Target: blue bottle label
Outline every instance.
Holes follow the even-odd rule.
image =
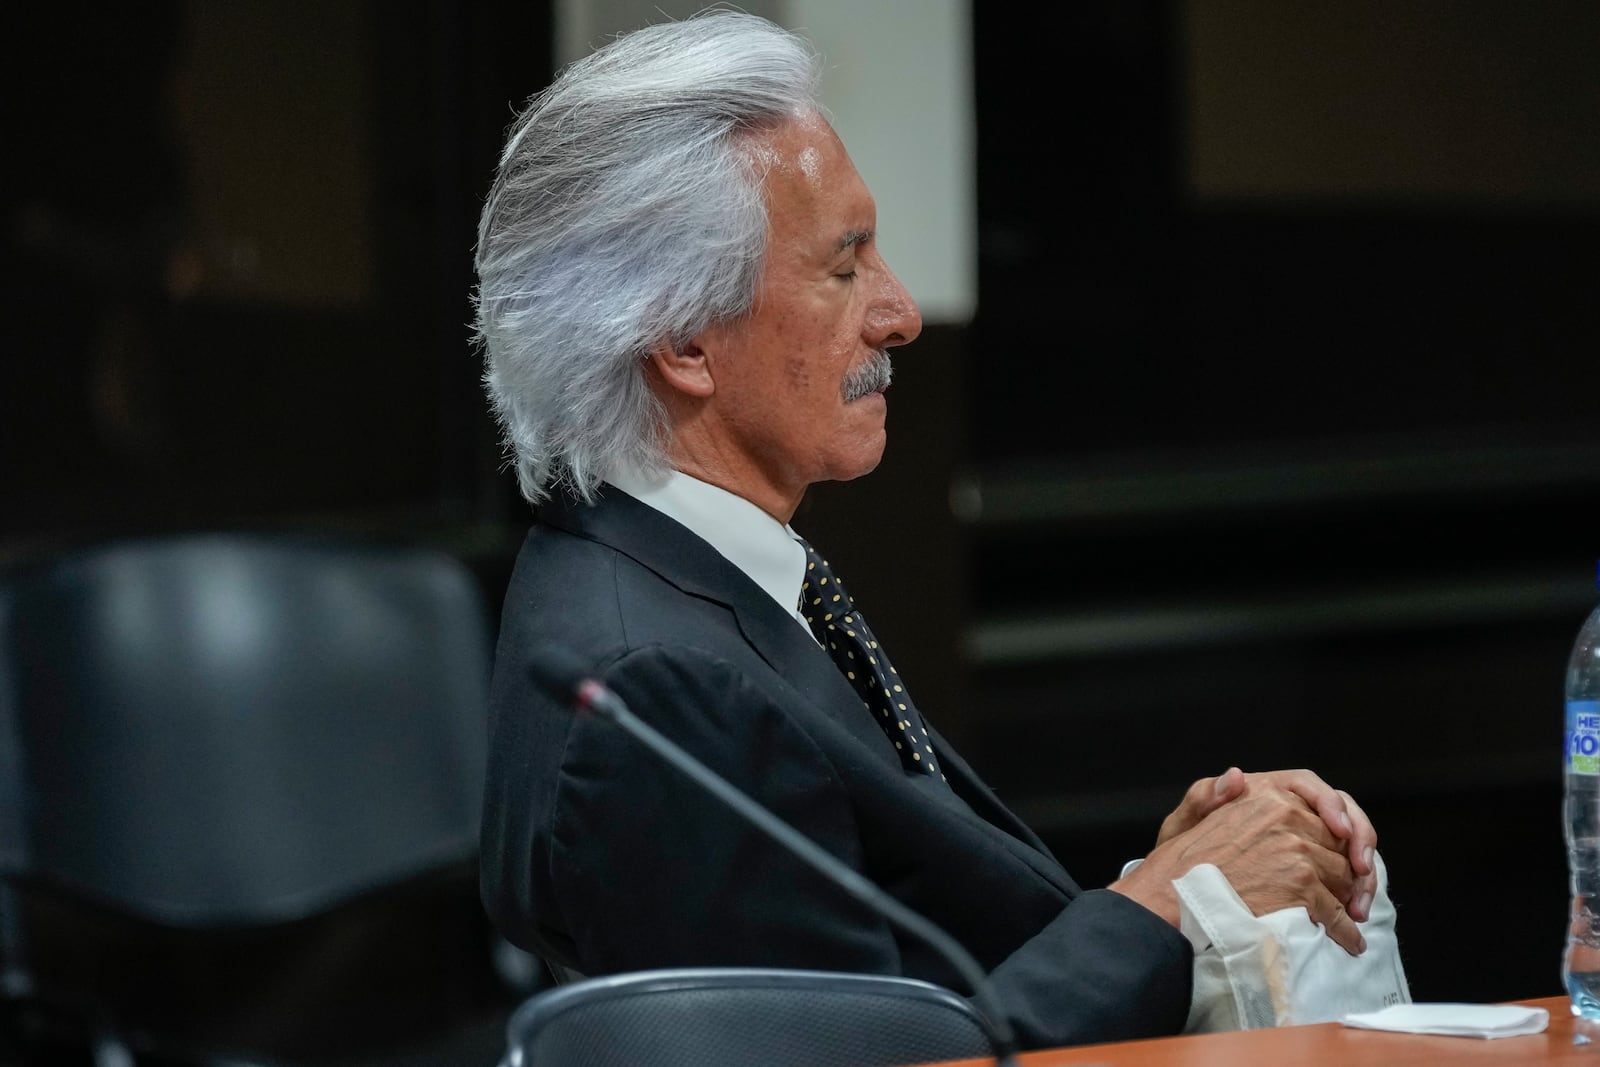
[[[1566,761],[1568,773],[1584,775],[1600,775],[1600,700],[1575,700],[1567,702],[1567,724]]]

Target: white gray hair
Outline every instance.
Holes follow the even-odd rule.
[[[753,305],[766,250],[767,219],[759,164],[741,146],[739,134],[813,112],[820,113],[820,62],[807,40],[755,15],[718,9],[624,34],[564,69],[550,86],[533,96],[512,124],[480,222],[477,243],[476,337],[485,354],[484,382],[524,497],[536,505],[562,482],[589,500],[607,473],[629,468],[649,474],[665,469],[665,412],[643,378],[644,356],[660,343],[684,343],[712,324],[744,317]]]

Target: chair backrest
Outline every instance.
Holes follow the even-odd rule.
[[[588,978],[531,997],[512,1014],[507,1026],[507,1051],[502,1067],[716,1067],[757,1064],[766,1067],[881,1067],[992,1055],[992,1049],[979,1016],[966,1000],[945,988],[914,979],[809,970],[745,968],[654,970]]]
[[[362,893],[476,855],[485,748],[485,707],[492,646],[482,594],[467,566],[443,552],[267,534],[199,534],[136,540],[85,549],[8,575],[0,595],[0,875],[69,891],[144,919],[185,927],[272,923],[315,914]]]

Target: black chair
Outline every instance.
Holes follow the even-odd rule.
[[[882,1067],[993,1055],[983,1022],[968,1002],[948,989],[914,979],[808,970],[741,968],[655,970],[584,979],[537,994],[518,1008],[509,1019],[503,1067],[827,1067]]]
[[[420,1014],[492,971],[492,941],[476,895],[476,861],[485,747],[491,621],[475,577],[460,560],[433,550],[260,533],[175,536],[101,545],[17,569],[0,582],[0,918],[0,967],[18,1024],[42,1041],[65,1041],[73,1028],[90,1030],[103,1063],[161,1056],[191,1062],[292,1060],[308,1050],[361,1053],[418,1031]],[[385,949],[363,965],[355,957],[377,945]],[[408,985],[401,971],[433,971]]]

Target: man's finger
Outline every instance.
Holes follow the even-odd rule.
[[[1246,784],[1245,774],[1239,767],[1233,766],[1215,778],[1212,791],[1215,806],[1229,802],[1243,794]]]
[[[1243,794],[1247,783],[1244,772],[1235,766],[1213,778],[1196,779],[1186,791],[1180,804],[1164,821],[1157,834],[1158,845],[1192,828],[1216,810]]]
[[[1350,899],[1346,903],[1347,910],[1357,922],[1366,922],[1370,917],[1372,904],[1378,888],[1376,857],[1377,833],[1365,813],[1349,793],[1340,790],[1356,829],[1347,843],[1347,853],[1351,867],[1357,876]]]
[[[1350,862],[1358,875],[1376,875],[1375,854],[1378,834],[1364,811],[1349,793],[1343,790],[1338,790],[1356,829],[1350,839]]]
[[[1336,900],[1329,896],[1324,896],[1319,909],[1310,912],[1312,919],[1322,924],[1328,936],[1353,956],[1359,956],[1366,951],[1366,941],[1357,923]]]

